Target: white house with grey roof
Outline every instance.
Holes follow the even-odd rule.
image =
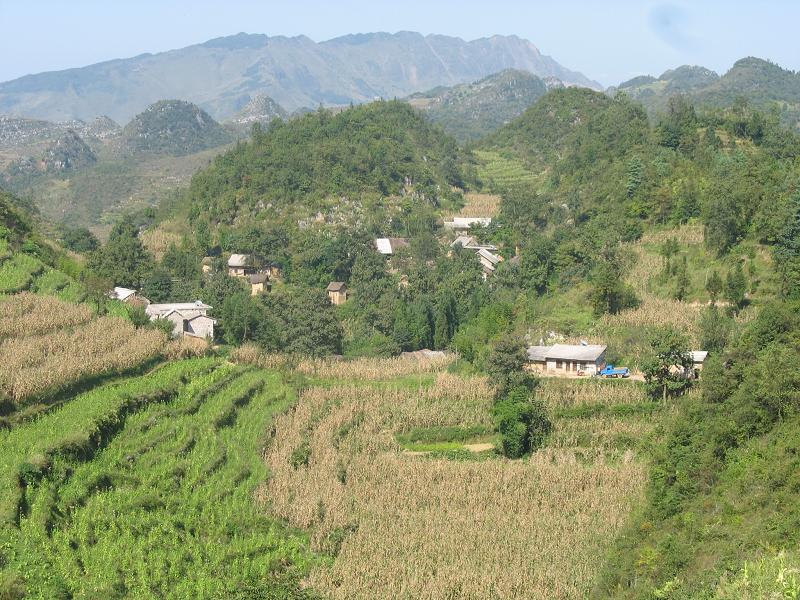
[[[600,371],[605,365],[605,356],[607,345],[582,345],[556,344],[551,346],[530,346],[527,351],[530,368],[543,373],[566,374],[576,374],[593,375]]]
[[[212,307],[199,301],[188,303],[177,303],[151,304],[145,309],[150,320],[165,319],[173,323],[173,337],[189,336],[193,337],[213,339],[215,320],[206,314]]]

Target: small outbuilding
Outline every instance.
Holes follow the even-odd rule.
[[[245,254],[232,254],[228,260],[228,272],[230,276],[237,277],[246,277],[254,273],[254,270],[250,256]]]
[[[593,375],[600,371],[605,365],[605,354],[608,346],[602,345],[582,345],[556,344],[551,346],[530,346],[527,350],[530,369],[544,373],[586,375]]]
[[[406,238],[377,238],[375,241],[375,246],[379,253],[390,256],[397,253],[397,251],[403,248],[407,248],[409,245],[409,240]]]
[[[691,351],[690,354],[692,362],[692,373],[689,375],[695,379],[699,378],[705,362],[708,356],[708,351],[697,350],[699,351]]]
[[[270,279],[268,273],[256,273],[248,277],[251,288],[251,295],[256,296],[259,294],[270,290]]]
[[[121,287],[114,287],[107,295],[110,299],[114,299],[133,306],[145,306],[149,305],[150,301],[136,291],[137,290]]]
[[[343,282],[330,282],[326,289],[329,299],[332,305],[339,305],[344,304],[347,300],[348,292],[346,284]]]
[[[491,224],[492,220],[490,217],[454,217],[452,221],[443,221],[443,227],[457,231],[465,231],[470,229],[473,225],[483,227],[487,227]]]

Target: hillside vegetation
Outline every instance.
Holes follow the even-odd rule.
[[[548,91],[548,87],[543,80],[529,72],[511,69],[499,72],[474,83],[445,88],[436,88],[427,92],[413,95],[408,100],[411,105],[421,110],[432,120],[460,142],[474,141],[494,131],[514,119]]]
[[[683,66],[666,72],[657,78],[645,76],[633,79],[619,85],[618,89],[645,105],[653,115],[663,112],[670,97],[676,94],[685,94],[700,109],[706,110],[730,108],[742,99],[765,112],[776,111],[783,123],[796,128],[800,122],[800,75],[766,60],[753,57],[747,57],[737,61],[728,72],[721,76],[702,67]]]

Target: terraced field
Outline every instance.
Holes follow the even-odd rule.
[[[541,175],[529,171],[522,162],[516,159],[504,157],[500,153],[492,151],[477,151],[473,152],[479,160],[478,173],[482,181],[492,189],[498,191],[521,186],[536,187],[541,184]]]
[[[150,374],[84,393],[39,420],[0,434],[0,488],[0,595],[5,598],[24,593],[26,598],[302,598],[295,580],[309,562],[304,538],[279,526],[254,499],[256,488],[268,476],[261,456],[271,420],[290,405],[294,394],[277,373],[221,364],[211,359],[196,359],[167,365]]]
[[[49,267],[33,256],[22,253],[11,253],[5,240],[0,240],[0,296],[28,291],[55,296],[66,301],[77,302],[83,301],[86,297],[85,289],[67,275]]]
[[[334,558],[312,565],[308,580],[314,590],[330,598],[538,598],[586,598],[592,590],[604,554],[642,496],[646,474],[647,441],[654,433],[662,407],[650,404],[641,387],[603,382],[545,382],[538,392],[555,418],[555,429],[547,447],[525,460],[509,461],[492,452],[491,390],[485,377],[466,377],[415,367],[410,361],[394,360],[361,365],[363,376],[349,370],[346,363],[317,370],[320,384],[303,390],[295,410],[276,419],[275,437],[265,456],[272,475],[261,494],[278,516],[311,532],[311,548]]]

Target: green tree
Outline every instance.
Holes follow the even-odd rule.
[[[542,401],[531,397],[529,389],[522,387],[518,387],[510,391],[507,396],[497,403],[493,409],[496,430],[501,436],[501,450],[504,456],[511,458],[519,458],[543,446],[552,429],[552,423]]]
[[[86,253],[96,250],[99,246],[99,241],[89,229],[84,227],[70,228],[66,230],[63,236],[62,242],[65,247],[75,252]]]
[[[679,301],[684,301],[689,291],[690,285],[690,280],[688,274],[687,258],[683,255],[682,261],[678,263],[675,276],[675,287],[673,297]]]
[[[714,305],[721,292],[723,291],[724,285],[723,281],[717,270],[714,270],[706,282],[706,291],[708,292],[711,304]]]
[[[745,303],[747,288],[747,280],[741,263],[737,263],[736,267],[728,272],[725,280],[724,291],[724,297],[736,308],[741,308]]]
[[[660,395],[665,402],[667,397],[679,394],[686,390],[691,384],[686,375],[692,365],[688,337],[671,327],[655,329],[649,336],[651,355],[643,361],[642,368],[649,391],[654,395]]]
[[[701,347],[705,350],[718,353],[723,351],[729,338],[734,325],[733,320],[721,312],[715,305],[711,305],[701,314],[700,321],[700,339]]]
[[[142,286],[142,292],[144,296],[152,302],[157,303],[167,302],[172,296],[172,279],[169,273],[163,269],[157,268],[150,272],[144,280]]]
[[[512,335],[505,335],[494,344],[486,362],[486,370],[492,384],[496,390],[496,398],[505,397],[513,388],[523,388],[532,391],[536,386],[537,382],[535,378],[525,367],[528,363],[527,352],[521,339]]]
[[[599,316],[603,314],[616,314],[622,310],[638,306],[638,300],[633,289],[622,282],[618,268],[609,262],[601,259],[591,276],[592,287],[590,298],[595,315]]]
[[[240,344],[246,341],[256,339],[264,317],[263,311],[257,301],[246,292],[242,291],[226,298],[221,306],[221,327],[225,341],[231,344]]]
[[[88,268],[99,276],[112,281],[117,285],[138,289],[147,275],[152,270],[154,261],[142,244],[138,236],[138,231],[132,219],[126,218],[119,222],[113,229],[106,245],[90,254],[87,264]]]

